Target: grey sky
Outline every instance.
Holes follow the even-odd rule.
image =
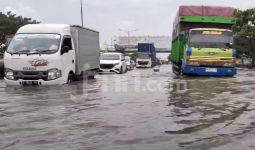
[[[85,26],[100,31],[101,43],[105,41],[109,42],[112,36],[127,35],[124,33],[119,31],[119,29],[139,29],[132,35],[171,35],[172,23],[179,5],[198,5],[229,6],[241,9],[255,7],[255,0],[84,0],[84,20]],[[57,23],[76,24],[80,24],[80,0],[0,0],[0,10],[5,12],[10,10],[15,12],[19,15],[35,18],[43,23]]]

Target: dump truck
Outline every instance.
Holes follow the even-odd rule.
[[[138,43],[138,56],[136,62],[136,67],[139,68],[150,68],[156,65],[157,58],[156,57],[156,49],[153,43]]]
[[[235,49],[233,49],[233,34],[231,30],[232,26],[235,24],[234,13],[234,9],[230,7],[222,7],[200,6],[180,6],[178,13],[173,25],[172,45],[170,59],[172,63],[172,68],[173,72],[177,75],[187,75],[210,76],[232,76],[236,75],[237,71],[236,67],[236,61],[237,53]]]

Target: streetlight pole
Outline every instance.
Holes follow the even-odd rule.
[[[128,37],[128,49],[130,46],[130,37],[131,33],[137,31],[137,29],[133,30],[127,30],[119,29],[119,30],[127,33]]]
[[[80,0],[81,10],[81,24],[83,28],[83,0]]]

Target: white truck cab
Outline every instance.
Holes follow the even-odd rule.
[[[137,58],[136,63],[136,67],[139,68],[152,68],[152,60],[149,54],[145,53],[140,53]]]
[[[5,75],[5,80],[8,85],[55,85],[64,84],[81,78],[85,74],[89,74],[90,77],[94,77],[95,73],[99,70],[99,59],[100,55],[99,44],[99,33],[95,31],[86,28],[75,26],[55,24],[32,24],[30,25],[26,25],[20,28],[10,43],[4,55]]]

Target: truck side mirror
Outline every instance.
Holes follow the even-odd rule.
[[[68,53],[70,49],[69,46],[64,46],[61,51],[61,54]]]

